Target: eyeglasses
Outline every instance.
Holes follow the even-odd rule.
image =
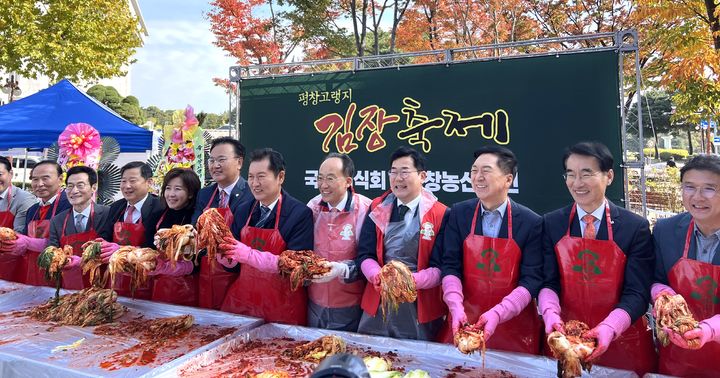
[[[338,181],[338,178],[333,176],[328,177],[318,176],[317,178],[317,182],[318,184],[327,183],[327,184],[332,186],[334,184]]]
[[[691,185],[682,184],[681,188],[683,195],[692,196],[699,192],[701,196],[707,199],[712,199],[717,193],[717,189],[713,187],[708,187],[698,188]]]
[[[207,160],[208,164],[208,165],[212,165],[216,164],[223,165],[231,158],[224,157],[212,158],[212,157]],[[234,157],[234,159],[237,159],[237,157]]]
[[[414,171],[405,170],[400,172],[394,171],[390,171],[389,174],[390,177],[396,177],[398,176],[404,179],[408,177],[412,173],[420,172],[416,170]]]
[[[586,181],[593,177],[598,175],[601,171],[597,171],[595,172],[585,172],[581,174],[578,177],[577,175],[573,173],[569,173],[563,174],[563,178],[567,181],[575,181],[577,177],[582,182]]]
[[[73,184],[69,184],[65,187],[68,192],[72,192],[75,188],[76,189],[80,191],[86,190],[85,189],[88,185],[84,183],[79,183],[75,185]]]

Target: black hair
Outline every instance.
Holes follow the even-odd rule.
[[[31,169],[30,174],[31,178],[35,169],[36,168],[42,165],[51,165],[55,167],[57,172],[58,176],[62,176],[63,172],[61,165],[54,160],[43,160],[39,162]]]
[[[211,145],[210,151],[219,145],[224,144],[228,144],[232,145],[236,156],[243,159],[245,158],[245,147],[238,140],[231,137],[226,136],[218,138],[212,140]]]
[[[284,159],[281,153],[270,148],[255,149],[250,155],[250,163],[254,162],[258,162],[267,159],[269,162],[269,169],[274,172],[276,177],[280,172],[285,170],[285,164]]]
[[[98,177],[97,173],[93,168],[86,166],[76,166],[68,169],[65,181],[66,185],[68,180],[72,175],[83,173],[87,174],[89,180],[90,186],[95,185],[98,181]]]
[[[143,178],[147,180],[153,177],[153,173],[151,167],[147,163],[139,161],[134,161],[126,164],[121,168],[120,173],[121,177],[127,170],[138,168],[140,168],[140,173]]]
[[[0,157],[0,164],[3,164],[5,167],[7,171],[12,171],[12,165],[10,161],[7,157],[1,156]]]
[[[347,177],[353,178],[355,174],[355,169],[353,160],[346,154],[336,153],[338,152],[332,152],[327,155],[323,160],[323,162],[329,159],[333,158],[337,158],[341,160],[342,164],[342,170],[343,174]]]
[[[682,181],[683,177],[685,173],[691,170],[695,170],[708,171],[720,175],[720,156],[712,154],[698,154],[688,161],[680,170],[680,180]]]
[[[418,172],[425,171],[426,169],[426,160],[425,156],[416,150],[410,147],[406,146],[401,146],[395,150],[392,154],[390,158],[390,164],[396,160],[405,157],[411,157],[413,160],[414,166]]]
[[[199,177],[193,170],[185,168],[173,168],[165,174],[160,192],[161,198],[165,198],[164,192],[170,181],[176,178],[180,178],[188,194],[189,200],[185,208],[194,208],[196,203],[197,197],[201,184]]]
[[[588,142],[581,142],[567,148],[563,156],[563,168],[566,169],[567,159],[573,154],[591,157],[595,158],[598,162],[601,172],[607,172],[613,168],[614,160],[612,155],[607,147],[602,143],[595,141],[590,141]]]
[[[474,157],[477,159],[480,155],[487,154],[491,154],[497,157],[497,166],[506,174],[512,174],[514,178],[517,173],[517,167],[518,163],[515,154],[509,149],[505,147],[494,145],[486,145],[488,146],[483,146],[474,152]]]

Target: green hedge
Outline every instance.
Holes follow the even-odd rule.
[[[660,148],[659,151],[659,156],[662,161],[667,161],[672,156],[677,160],[683,160],[688,158],[689,154],[687,150],[681,149],[664,149]],[[644,148],[643,151],[645,156],[653,157],[654,159],[655,153],[654,148]]]

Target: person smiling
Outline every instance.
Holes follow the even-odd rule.
[[[285,180],[285,162],[281,153],[269,148],[252,151],[248,173],[248,185],[255,199],[247,208],[243,218],[235,218],[233,225],[233,234],[240,234],[239,241],[232,238],[226,238],[225,243],[220,245],[223,254],[217,254],[217,261],[229,268],[240,263],[240,275],[228,291],[221,308],[224,311],[262,318],[267,322],[277,322],[296,325],[307,325],[307,292],[303,286],[292,292],[288,277],[280,277],[278,269],[278,257],[284,250],[293,250],[297,251],[313,249],[313,219],[311,210],[301,202],[289,195],[282,187]]]
[[[676,376],[720,377],[720,363],[714,359],[720,354],[720,267],[720,192],[720,158],[716,155],[699,155],[694,157],[681,168],[680,173],[682,199],[686,212],[666,219],[658,220],[653,233],[655,242],[656,264],[654,280],[651,290],[653,304],[661,294],[682,295],[695,319],[700,321],[698,327],[681,335],[666,328],[671,344],[659,347],[660,355],[659,373]]]
[[[192,169],[173,168],[165,174],[163,184],[161,188],[161,198],[165,203],[165,209],[159,216],[151,220],[151,240],[158,230],[170,228],[175,225],[183,225],[190,224],[195,207],[197,197],[201,184],[197,175]],[[165,259],[159,257],[155,269],[149,274],[154,276],[153,284],[152,300],[186,306],[198,306],[198,276],[199,268],[191,261],[177,261],[174,266]]]
[[[244,223],[246,214],[244,206],[252,202],[253,198],[246,181],[241,175],[241,170],[245,156],[245,148],[238,140],[228,137],[223,137],[212,140],[207,166],[214,183],[201,189],[199,193],[191,224],[196,225],[197,220],[202,213],[211,208],[215,208],[225,219],[228,226],[232,226],[234,219],[239,217],[238,222]],[[204,308],[219,309],[230,286],[237,278],[237,273],[228,272],[216,264],[210,264],[204,254],[200,261],[200,283],[199,306]]]
[[[66,193],[72,208],[59,213],[51,220],[49,245],[56,247],[72,246],[74,255],[71,262],[65,268],[62,280],[62,288],[79,290],[89,286],[89,282],[83,279],[80,264],[80,258],[83,252],[81,247],[85,242],[99,238],[108,240],[112,237],[111,228],[105,226],[109,221],[109,207],[93,203],[93,198],[97,188],[97,174],[95,170],[86,166],[75,166],[68,170],[66,176]]]
[[[592,328],[584,336],[597,339],[598,345],[587,359],[601,365],[635,371],[640,375],[655,371],[657,359],[651,333],[648,329],[646,320],[642,316],[647,310],[650,297],[649,291],[655,259],[648,221],[606,199],[605,192],[614,179],[613,158],[607,147],[599,142],[582,142],[569,147],[563,156],[564,176],[567,188],[574,200],[573,204],[546,214],[543,225],[544,283],[537,298],[547,334],[555,330],[564,332],[563,320],[580,320]]]
[[[450,311],[448,323],[441,333],[440,341],[452,344],[453,336],[464,322],[476,323],[483,329],[488,348],[535,354],[539,354],[541,325],[532,298],[536,296],[543,282],[542,227],[542,217],[507,197],[517,171],[517,161],[513,152],[502,146],[485,146],[474,152],[475,160],[470,170],[473,189],[477,197],[456,204],[452,207],[446,228],[443,253],[443,297]]]
[[[36,198],[31,194],[13,185],[12,182],[13,175],[11,162],[6,157],[0,156],[0,227],[4,227],[12,229],[18,233],[22,233],[25,227],[26,212],[36,202]],[[23,262],[24,262],[23,251],[13,251],[10,249],[6,251],[11,253],[0,253],[0,279],[15,281],[21,281],[24,275]]]
[[[440,281],[443,232],[447,219],[448,209],[429,191],[421,186],[427,177],[425,157],[413,148],[403,146],[394,151],[390,158],[390,190],[372,201],[369,211],[362,228],[356,261],[368,281],[364,291],[361,306],[363,310],[358,329],[358,333],[422,340],[434,340],[448,310],[442,300]],[[380,267],[393,260],[403,263],[412,271],[417,291],[417,301],[410,303],[401,303],[397,312],[388,310],[385,320],[379,312],[380,302]]]

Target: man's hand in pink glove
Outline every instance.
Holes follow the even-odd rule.
[[[676,332],[668,328],[663,328],[664,331],[667,335],[671,343],[681,348],[686,349],[694,349],[688,345],[688,341],[683,338],[683,336]],[[687,331],[690,332],[692,331]]]
[[[651,287],[651,297],[653,305],[652,308],[652,313],[653,317],[657,318],[658,316],[656,309],[656,302],[659,297],[664,294],[672,296],[677,294],[670,286],[655,282]]]
[[[476,325],[483,328],[483,337],[486,343],[493,334],[499,323],[499,315],[495,311],[491,309],[481,315]]]
[[[157,258],[156,263],[156,268],[152,271],[147,274],[153,276],[159,275],[176,276],[181,276],[186,275],[192,273],[193,269],[193,263],[189,261],[177,261],[174,268],[171,263],[165,259],[161,258]]]
[[[17,239],[15,240],[7,240],[0,243],[0,253],[7,253],[19,256],[25,255],[28,246],[28,242],[30,238],[22,234],[16,233]]]
[[[371,258],[366,258],[361,264],[361,270],[370,284],[372,284],[376,291],[380,292],[381,289],[380,284],[380,278],[379,274],[381,269],[377,261]]]
[[[108,263],[110,258],[120,247],[118,244],[106,241],[102,239],[96,239],[96,241],[101,241],[101,252],[100,256],[103,263]]]
[[[561,311],[559,303],[559,297],[552,289],[546,288],[542,288],[538,296],[538,304],[545,327],[545,332],[549,334],[554,331],[557,331],[565,335],[564,323],[562,319],[559,315]]]
[[[459,329],[459,328],[468,322],[463,303],[464,299],[462,284],[459,278],[453,275],[447,275],[442,279],[443,299],[448,307],[450,313],[453,336]]]
[[[430,267],[419,271],[412,274],[417,289],[429,289],[439,285],[440,283],[440,277],[441,273],[439,268]]]
[[[615,332],[613,328],[601,322],[599,325],[592,329],[586,332],[582,337],[593,338],[597,338],[597,346],[594,350],[585,360],[588,361],[592,361],[600,357],[608,348],[615,336]]]
[[[683,336],[685,340],[699,339],[699,345],[690,347],[690,349],[698,349],[703,347],[707,342],[714,341],[720,341],[720,315],[716,315],[712,317],[704,320],[699,323],[698,328],[685,332]]]
[[[219,247],[222,253],[222,257],[228,259],[241,263],[246,263],[249,253],[251,249],[250,247],[235,239],[230,237],[225,237]]]
[[[81,258],[82,257],[73,255],[69,257],[69,261],[63,268],[64,271],[68,271],[76,269],[80,267],[81,262]]]

